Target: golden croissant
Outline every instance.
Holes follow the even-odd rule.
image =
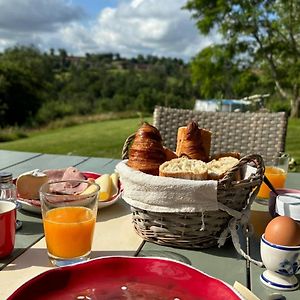
[[[158,129],[151,125],[146,122],[142,124],[142,125],[136,133],[132,144],[129,151],[129,159],[127,163],[128,166],[141,171],[148,174],[155,175],[159,175],[159,167],[162,163],[166,161],[166,153],[162,144],[162,139]]]

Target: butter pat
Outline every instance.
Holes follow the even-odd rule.
[[[36,169],[22,174],[17,178],[16,184],[18,195],[20,198],[31,199],[39,199],[39,190],[42,185],[48,181],[48,176],[44,173],[39,170],[40,169]]]

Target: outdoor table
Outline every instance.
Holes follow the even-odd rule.
[[[261,299],[269,299],[270,295],[277,294],[282,294],[288,299],[300,299],[300,291],[280,292],[266,287],[260,282],[259,275],[265,270],[249,263],[237,253],[229,240],[222,248],[215,247],[197,250],[189,250],[163,246],[143,241],[136,233],[133,228],[130,206],[121,199],[111,206],[99,209],[92,251],[92,258],[110,256],[119,256],[162,257],[176,260],[191,265],[199,270],[233,285],[236,280],[249,288]],[[23,221],[23,227],[17,231],[15,249],[9,258],[0,260],[0,299],[5,299],[21,285],[33,277],[51,268],[48,260],[42,224],[41,214],[20,210],[17,218]],[[74,166],[81,171],[88,171],[102,174],[114,172],[115,165],[120,161],[116,159],[63,155],[32,153],[0,150],[0,171],[12,171],[14,178],[24,172],[35,169],[41,170]],[[242,245],[245,250],[249,248],[249,254],[260,261],[259,246],[259,230],[263,230],[266,223],[270,219],[267,206],[254,203],[252,210],[252,219],[257,214],[263,224],[248,242],[248,248],[245,237],[241,236]],[[287,187],[294,188],[300,188],[300,174],[293,173],[288,175]]]

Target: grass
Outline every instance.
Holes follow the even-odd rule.
[[[286,152],[295,160],[297,164],[294,171],[300,172],[300,123],[300,119],[289,119],[287,132],[286,147]]]
[[[34,132],[30,133],[28,138],[26,138],[10,142],[6,142],[0,143],[0,149],[7,150],[12,150],[30,152],[34,152],[76,155],[102,157],[121,158],[121,153],[124,142],[129,135],[137,130],[142,120],[138,118],[131,118],[133,119],[108,120],[92,123],[77,125],[65,128],[51,129],[45,132]],[[145,118],[146,121],[151,122],[152,118]]]
[[[64,128],[49,129],[45,131],[35,131],[28,133],[28,137],[14,141],[4,142],[0,142],[0,149],[33,152],[76,155],[102,157],[121,158],[122,148],[125,140],[131,133],[135,132],[141,123],[142,118],[126,118],[128,119],[110,120],[103,120],[90,123],[80,124]],[[289,119],[286,144],[286,152],[290,154],[295,160],[297,164],[293,171],[300,172],[300,119]],[[148,117],[143,120],[152,123],[152,117]]]

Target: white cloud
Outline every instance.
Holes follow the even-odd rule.
[[[19,32],[30,32],[34,33],[52,31],[66,23],[78,20],[85,16],[83,9],[77,6],[73,6],[69,2],[61,0],[50,0],[52,1],[44,0],[0,0],[0,28],[3,30]]]
[[[119,53],[123,56],[130,57],[139,54],[191,58],[203,48],[214,42],[220,40],[216,34],[206,37],[201,36],[196,28],[189,12],[181,9],[187,0],[120,0],[118,6],[114,8],[106,8],[99,12],[97,19],[92,21],[82,20],[84,16],[83,10],[72,5],[72,2],[64,0],[0,0],[0,49],[15,42],[22,43],[33,43],[45,50],[52,48],[65,48],[69,53],[80,55],[87,53],[104,52],[110,52]]]

